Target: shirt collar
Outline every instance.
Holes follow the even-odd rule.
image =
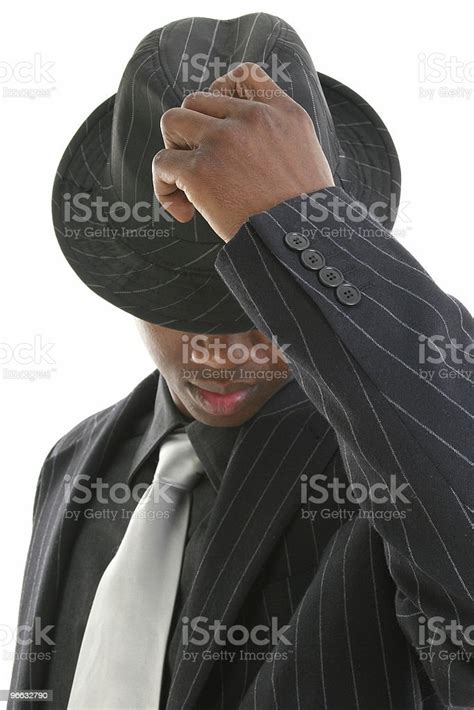
[[[217,491],[219,487],[235,442],[242,427],[212,427],[186,417],[179,411],[173,401],[165,379],[159,375],[153,413],[150,422],[143,435],[134,457],[131,471],[128,477],[129,485],[143,463],[149,457],[158,453],[161,442],[177,427],[184,427],[194,448],[213,487]]]

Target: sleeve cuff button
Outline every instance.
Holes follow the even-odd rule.
[[[299,252],[305,250],[309,245],[309,240],[306,236],[296,232],[290,232],[285,235],[284,240],[286,245],[291,249]]]
[[[340,303],[347,306],[351,306],[355,305],[359,303],[361,299],[361,294],[358,288],[348,283],[343,283],[337,287],[336,292],[336,296]]]
[[[323,255],[318,251],[313,249],[305,249],[301,254],[301,260],[304,265],[307,269],[316,271],[324,267],[325,263],[325,259]]]
[[[342,272],[338,269],[334,267],[329,266],[325,266],[318,272],[319,279],[322,284],[329,287],[336,288],[343,283],[344,279]]]

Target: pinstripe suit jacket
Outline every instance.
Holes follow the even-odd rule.
[[[370,218],[359,219],[356,209],[341,221],[330,211],[324,223],[330,233],[308,221],[299,197],[252,218],[218,254],[217,270],[260,330],[291,346],[287,351],[298,383],[284,387],[242,431],[236,443],[210,521],[202,559],[182,616],[251,629],[276,623],[284,632],[267,647],[249,641],[244,647],[229,639],[223,645],[212,635],[203,647],[192,632],[186,645],[179,626],[170,642],[174,671],[166,708],[239,709],[411,710],[474,707],[474,675],[469,642],[442,631],[451,620],[464,630],[473,625],[472,512],[471,380],[447,358],[432,364],[433,378],[422,376],[419,365],[420,337],[437,334],[467,347],[472,323],[459,302],[441,292],[421,266]],[[107,458],[145,397],[154,397],[149,377],[126,399],[75,429],[54,448],[42,471],[35,504],[35,520],[19,619],[30,624],[36,616],[52,625],[75,529],[64,520],[70,502],[62,500],[63,473],[91,475],[90,457]],[[285,235],[307,226],[311,244],[361,290],[362,300],[354,307],[345,306],[285,242]],[[19,661],[14,669],[13,689],[42,687],[46,664]],[[403,496],[351,499],[347,490],[339,498],[330,485],[343,480],[364,491],[402,486]],[[317,194],[316,201],[335,196],[347,204],[349,196],[337,187]],[[438,633],[427,631],[427,622],[436,617]],[[307,486],[318,476],[318,496]]]

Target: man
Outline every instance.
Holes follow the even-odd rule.
[[[142,332],[158,369],[124,400],[80,424],[53,448],[40,475],[20,619],[30,626],[40,617],[42,659],[16,661],[11,691],[52,689],[54,708],[303,708],[396,710],[474,707],[472,567],[472,384],[469,366],[471,318],[455,299],[441,292],[423,268],[390,235],[399,198],[398,160],[389,135],[376,113],[351,90],[316,72],[297,34],[282,20],[260,13],[225,22],[196,18],[176,22],[145,37],[128,65],[116,97],[102,105],[76,134],[60,166],[53,196],[55,227],[63,251],[78,274],[97,293],[140,319]],[[144,229],[142,219],[154,191],[159,204]],[[432,365],[429,379],[419,370],[421,362]],[[139,484],[145,491],[139,502],[131,495]],[[170,500],[151,500],[156,489]]]

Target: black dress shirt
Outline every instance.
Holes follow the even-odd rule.
[[[68,572],[60,598],[60,606],[56,628],[55,649],[50,667],[48,687],[54,689],[55,706],[66,708],[80,647],[88,616],[101,576],[117,550],[139,499],[151,482],[157,466],[160,443],[175,427],[184,426],[207,475],[202,477],[193,491],[187,537],[179,586],[170,633],[171,638],[200,558],[200,552],[211,510],[232,449],[240,427],[218,428],[205,425],[195,420],[186,419],[175,406],[164,378],[159,378],[154,410],[142,415],[109,460],[96,462],[99,469],[97,492],[83,508],[76,522],[80,529],[69,563]],[[163,698],[167,697],[171,668],[167,658],[163,675]],[[82,500],[86,495],[85,486],[78,488],[78,495]]]

